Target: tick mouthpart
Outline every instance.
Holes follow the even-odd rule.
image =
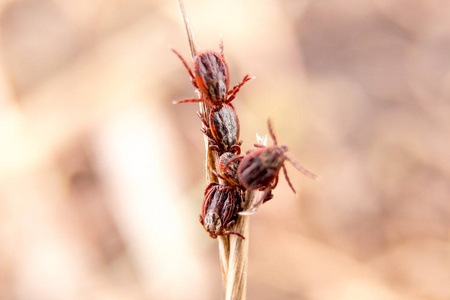
[[[218,213],[214,212],[212,213],[208,213],[205,217],[204,222],[206,230],[212,235],[217,236],[222,228],[222,221],[219,216]]]

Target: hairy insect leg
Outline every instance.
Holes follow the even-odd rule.
[[[215,140],[210,140],[209,138],[209,149],[213,151],[215,151],[220,153],[223,150],[216,144],[214,143],[216,143]]]
[[[225,181],[232,186],[240,187],[240,185],[231,179],[226,177],[218,172],[214,170],[212,170],[212,173],[219,178]]]
[[[270,119],[268,119],[268,127],[269,133],[273,140],[275,145],[277,145],[277,141],[273,128],[272,123]]]
[[[286,155],[285,156],[286,160],[287,160],[298,170],[305,175],[313,179],[317,179],[317,175],[316,175],[308,170],[302,166],[297,162],[293,159]]]
[[[248,75],[246,75],[242,81],[234,86],[228,93],[229,98],[226,101],[226,103],[230,103],[234,99],[236,95],[239,91],[240,89],[245,83],[254,78],[255,77],[251,77]]]
[[[175,101],[173,101],[173,104],[190,103],[197,103],[201,102],[205,103],[208,107],[212,109],[213,107],[209,100],[208,102],[203,98],[197,99],[199,98],[193,98],[191,99],[187,99]]]
[[[291,182],[289,177],[285,166],[283,165],[282,167],[284,175],[288,184],[294,193],[295,195],[296,193],[296,192]]]
[[[236,156],[232,158],[226,163],[225,167],[227,170],[230,165],[232,163],[240,159],[244,158],[244,156],[242,156],[236,155]]]
[[[274,181],[271,185],[271,189],[275,189],[278,183],[279,177],[278,175],[277,175],[274,180]]]
[[[215,170],[212,170],[212,173],[219,178],[225,181],[229,182],[229,180],[225,177],[219,173]]]
[[[209,140],[212,140],[215,144],[215,139],[214,141],[213,136],[209,127],[202,127],[201,126],[200,131],[207,136]]]
[[[271,187],[267,187],[264,191],[260,198],[257,202],[252,205],[252,207],[245,211],[239,212],[240,215],[250,215],[254,214],[259,207],[260,206],[265,202],[273,198],[267,199],[270,194],[272,189]]]
[[[200,128],[201,132],[206,135],[206,136],[208,139],[209,148],[214,151],[221,152],[221,150],[220,146],[214,138],[209,125],[207,121],[203,115],[199,112],[197,112],[197,114],[202,122],[204,127]]]
[[[222,149],[215,139],[211,138],[208,137],[208,146],[211,151],[215,151],[219,153],[219,156],[220,154],[223,150]]]
[[[204,194],[205,196],[209,193],[211,189],[218,185],[218,183],[214,182],[210,182],[212,183],[208,184],[207,188],[205,190]]]
[[[190,99],[185,99],[183,100],[173,101],[173,104],[190,103],[193,103],[204,102],[203,99],[199,99],[194,98]]]
[[[230,147],[230,152],[232,152],[236,154],[237,155],[239,155],[241,153],[241,149],[240,146],[241,146],[243,141],[240,141],[234,145]]]
[[[214,138],[209,127],[203,127],[199,130],[204,134],[205,134],[208,139],[208,147],[213,151],[221,152],[222,150],[220,146]]]
[[[229,235],[233,234],[238,236],[243,239],[245,239],[245,237],[239,233],[238,232],[228,231],[221,234],[222,235]]]
[[[192,84],[197,88],[198,88],[197,83],[196,84],[194,73],[193,75],[192,71],[185,60],[175,49],[171,48],[171,49],[179,58],[180,59],[187,70],[191,78]]]
[[[216,144],[216,143],[213,136],[208,122],[204,115],[203,115],[199,112],[197,112],[197,115],[200,119],[203,125],[204,126],[200,129],[202,133],[206,135],[207,136],[210,143]]]
[[[200,113],[201,112],[197,111],[197,115],[200,119],[203,124],[206,128],[209,128],[209,125],[206,118],[204,114]]]
[[[258,144],[253,144],[254,147],[259,148],[265,148],[266,146]]]

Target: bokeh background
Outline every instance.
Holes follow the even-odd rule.
[[[247,74],[257,77],[243,88],[234,103],[240,118],[244,152],[252,148],[256,133],[267,134],[267,118],[272,119],[279,141],[289,146],[291,156],[321,177],[317,182],[286,166],[298,194],[294,195],[282,177],[272,199],[251,218],[248,299],[359,299],[450,299],[450,1],[388,0],[383,1],[189,0],[184,1],[195,32],[199,49],[217,49],[222,37],[233,85]],[[20,0],[0,1],[0,299],[36,300],[87,299],[224,299],[216,240],[210,239],[198,221],[205,183],[203,139],[195,104],[172,105],[172,101],[196,96],[185,68],[168,47],[175,48],[190,61],[188,42],[176,0]]]

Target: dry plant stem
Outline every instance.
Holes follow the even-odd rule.
[[[193,33],[192,27],[190,23],[190,21],[187,15],[185,10],[183,1],[182,0],[178,0],[179,5],[182,15],[186,30],[190,47],[192,58],[194,58],[197,53],[195,37]]]
[[[219,250],[219,257],[221,265],[223,283],[225,290],[227,285],[228,265],[230,253],[230,245],[229,236],[227,235],[223,236],[222,234],[222,236],[218,236]]]
[[[235,235],[229,236],[230,242],[230,254],[228,266],[230,271],[228,273],[226,284],[226,300],[239,299],[246,299],[247,274],[248,260],[249,234],[249,216],[240,216],[232,230],[240,233],[245,236],[245,240]],[[248,208],[253,200],[254,195],[260,193],[254,193],[247,191],[245,195],[244,211]]]
[[[236,235],[227,235],[218,237],[219,245],[219,251],[222,273],[227,300],[242,300],[246,299],[246,293],[248,254],[249,228],[248,230],[249,216],[239,216],[236,223],[231,230],[239,233],[245,236],[245,241]],[[225,183],[213,173],[217,170],[218,162],[218,157],[217,152],[210,150],[208,140],[206,136],[204,137],[206,152],[206,178],[207,184],[214,182]],[[192,28],[188,17],[185,11],[182,0],[178,0],[179,6],[182,14],[188,37],[192,57],[194,58],[197,53],[195,40]],[[246,192],[243,210],[247,210],[256,195],[261,193],[256,193]],[[209,108],[203,103],[199,103],[200,113],[204,116],[209,116],[210,112]],[[198,97],[203,97],[200,93]]]

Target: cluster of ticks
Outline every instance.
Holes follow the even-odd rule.
[[[240,124],[235,109],[231,103],[235,98],[241,87],[253,78],[246,75],[240,83],[229,89],[230,80],[228,66],[224,58],[222,40],[219,46],[220,52],[207,50],[197,53],[193,59],[193,72],[182,56],[176,50],[171,49],[180,59],[187,70],[194,86],[200,93],[201,97],[197,99],[187,99],[174,102],[176,104],[194,102],[203,102],[210,112],[197,113],[203,125],[201,131],[207,136],[209,149],[218,153],[219,161],[217,171],[214,171],[218,178],[222,179],[224,183],[212,182],[206,188],[200,218],[200,222],[212,238],[222,235],[233,234],[245,239],[240,233],[231,231],[231,227],[236,223],[239,214],[251,214],[262,204],[273,198],[272,190],[277,186],[279,173],[281,168],[291,189],[296,192],[288,176],[284,162],[289,161],[294,167],[307,176],[315,178],[316,176],[287,155],[287,146],[278,144],[270,120],[268,122],[268,130],[274,142],[273,146],[266,146],[262,141],[254,145],[255,149],[248,151],[245,155],[241,155]],[[255,200],[250,209],[244,212],[242,207],[246,190],[253,191],[262,191],[260,198]]]

